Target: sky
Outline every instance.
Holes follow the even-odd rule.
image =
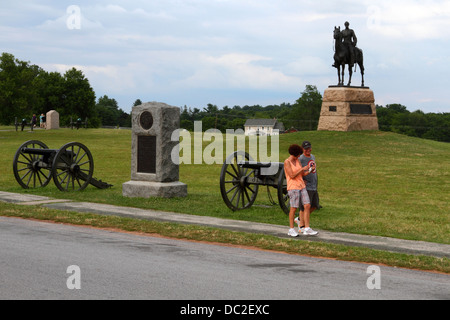
[[[210,103],[222,107],[295,103],[307,85],[315,85],[322,94],[328,86],[337,84],[337,71],[332,67],[334,51],[333,31],[335,26],[343,27],[347,20],[358,38],[357,46],[364,51],[365,85],[373,90],[377,105],[399,103],[406,106],[409,111],[421,110],[425,112],[450,112],[450,1],[417,0],[342,0],[338,1],[324,0],[129,0],[16,1],[0,0],[0,52],[12,53],[17,59],[38,65],[48,72],[55,71],[62,73],[73,67],[81,70],[88,79],[98,98],[105,95],[116,100],[120,108],[129,113],[135,100],[163,102],[174,106],[203,109]],[[352,85],[361,85],[360,68],[353,74]],[[348,80],[348,69],[344,74]]]

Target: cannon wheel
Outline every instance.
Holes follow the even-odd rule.
[[[253,161],[253,160],[248,153],[241,151],[236,151],[228,156],[224,164],[223,164],[220,176],[220,188],[222,197],[226,205],[233,211],[244,209],[251,207],[255,200],[258,192],[258,185],[251,185],[247,180],[248,177],[255,177],[255,169],[243,168],[238,166],[238,161]]]
[[[88,148],[82,144],[77,142],[72,142],[66,144],[58,150],[53,162],[53,179],[56,186],[62,191],[77,191],[85,189],[89,184],[93,174],[94,166],[93,158]]]
[[[51,167],[45,167],[41,166],[43,158],[43,155],[37,155],[24,153],[23,148],[45,149],[49,148],[42,142],[35,140],[31,140],[22,144],[17,151],[14,157],[13,164],[13,169],[14,175],[18,183],[25,189],[31,188],[44,187],[48,184],[51,178]]]
[[[277,193],[278,193],[278,197],[279,205],[286,215],[288,215],[290,210],[290,199],[287,191],[287,187],[285,173],[283,168],[280,173],[279,175]]]

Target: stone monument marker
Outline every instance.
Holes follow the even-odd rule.
[[[187,196],[187,185],[178,181],[179,179],[179,165],[173,162],[171,156],[172,150],[179,147],[179,141],[172,141],[172,135],[175,130],[179,129],[180,119],[180,109],[163,103],[153,102],[149,102],[132,108],[132,145],[131,168],[131,181],[127,182],[123,184],[123,196],[130,197],[142,197],[146,198],[153,197],[182,197]]]
[[[375,106],[374,92],[368,88],[361,87],[331,86],[325,90],[323,97],[321,111],[317,130],[340,131],[379,130]]]
[[[335,27],[333,36],[335,40],[335,50],[333,67],[337,68],[338,76],[338,86],[330,86],[325,91],[323,96],[320,116],[317,130],[342,131],[379,130],[376,112],[374,93],[370,88],[364,86],[364,74],[363,55],[362,50],[356,47],[357,38],[354,31],[349,28],[349,23],[345,22],[345,29],[342,31]],[[352,75],[352,69],[357,63],[361,71],[361,87],[350,86]],[[344,68],[346,64],[349,66],[349,80],[347,86],[344,86]]]
[[[54,110],[50,110],[50,111],[46,113],[46,128],[47,130],[58,129],[60,128],[59,114],[58,112]]]

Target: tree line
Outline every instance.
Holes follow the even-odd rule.
[[[446,142],[450,142],[450,113],[425,113],[421,110],[417,110],[413,112],[408,111],[406,106],[399,104],[389,104],[384,107],[377,105],[377,114],[379,125],[379,129],[383,131],[389,131],[410,136],[434,140]]]
[[[70,122],[79,119],[83,121],[87,118],[90,127],[98,127],[104,125],[112,125],[131,126],[130,116],[119,108],[116,101],[105,96],[99,98],[97,103],[95,93],[88,80],[83,73],[75,68],[68,70],[63,74],[56,72],[48,72],[36,65],[17,59],[11,54],[3,52],[0,58],[0,124],[8,125],[14,124],[16,119],[19,123],[24,119],[30,121],[34,113],[38,116],[54,109],[59,113],[61,126],[68,126]]]
[[[96,95],[88,80],[81,71],[74,68],[68,70],[63,74],[56,72],[47,72],[38,66],[15,58],[12,54],[2,53],[0,60],[0,124],[10,125],[14,123],[15,119],[31,119],[32,115],[46,113],[51,110],[59,111],[61,126],[68,126],[71,118],[75,122],[79,117],[83,121],[88,118],[89,127],[112,126],[131,127],[131,115],[120,109],[116,100],[105,95],[96,99]],[[316,130],[319,120],[322,102],[322,96],[315,85],[307,85],[297,100],[293,103],[283,103],[278,105],[226,106],[220,108],[216,105],[210,104],[201,109],[197,107],[181,107],[180,126],[193,132],[195,121],[202,121],[202,131],[214,128],[223,132],[227,129],[243,129],[246,119],[276,119],[284,124],[286,130],[293,129],[303,131]],[[411,136],[441,141],[450,142],[450,113],[425,113],[419,110],[412,112],[408,111],[406,106],[399,104],[389,104],[384,107],[377,105],[377,116],[380,130],[394,132]],[[140,99],[135,100],[133,107],[142,103]]]
[[[191,131],[195,128],[193,121],[202,121],[202,130],[216,128],[223,132],[227,129],[242,129],[247,119],[276,119],[284,124],[286,130],[294,129],[300,131],[317,130],[322,102],[322,96],[315,85],[307,85],[294,104],[284,103],[280,105],[269,105],[265,107],[258,105],[240,107],[236,106],[230,108],[226,106],[220,109],[215,105],[209,104],[202,110],[183,107],[181,114],[181,127]],[[406,106],[399,104],[389,104],[384,107],[376,104],[379,129],[383,131],[389,131],[410,136],[446,142],[450,142],[450,113],[425,113],[420,110],[412,112],[408,111]]]
[[[322,97],[315,86],[311,85],[307,85],[300,98],[294,103],[283,103],[279,105],[269,105],[264,107],[260,105],[246,105],[242,107],[237,105],[232,107],[226,106],[220,109],[215,105],[209,104],[202,111],[198,108],[189,108],[185,105],[181,111],[181,121],[180,126],[190,131],[194,130],[194,121],[202,121],[202,129],[206,130],[214,128],[223,132],[227,129],[243,129],[247,119],[276,119],[284,124],[287,130],[291,128],[298,130],[316,130],[320,113],[322,101]]]

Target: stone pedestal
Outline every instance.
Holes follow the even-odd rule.
[[[60,128],[59,114],[57,111],[53,110],[52,110],[46,113],[46,128],[47,130],[58,129]]]
[[[374,95],[373,91],[366,87],[331,86],[325,90],[323,97],[320,117],[318,126],[318,130],[339,131],[350,131],[373,130],[378,130],[378,122],[376,112]]]
[[[180,109],[163,103],[149,102],[132,108],[132,146],[131,169],[131,181],[127,182],[123,184],[123,196],[130,197],[142,197],[146,198],[153,197],[182,197],[187,196],[187,185],[178,181],[179,177],[179,164],[172,162],[172,152],[178,155],[179,142],[177,138],[172,141],[172,134],[178,132],[180,121]]]
[[[187,196],[187,185],[179,181],[175,182],[157,182],[139,181],[135,181],[131,180],[123,184],[123,196],[128,197],[140,197],[144,198],[157,197],[169,198],[178,197],[183,197]]]

